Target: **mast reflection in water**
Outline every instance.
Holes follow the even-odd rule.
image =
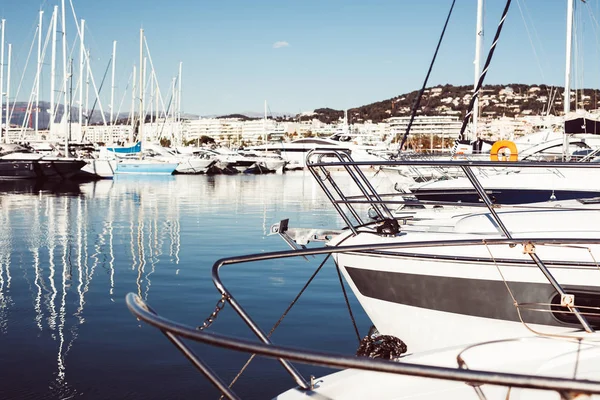
[[[309,175],[300,173],[263,176],[214,176],[123,177],[78,185],[73,183],[0,182],[0,381],[0,398],[156,398],[209,397],[217,394],[160,333],[135,320],[124,305],[125,293],[135,292],[171,318],[198,325],[211,312],[218,297],[210,278],[210,270],[215,260],[232,255],[286,249],[280,239],[265,236],[271,224],[287,217],[297,226],[324,227],[339,226],[339,219]],[[233,269],[222,273],[230,286],[263,327],[273,323],[312,272],[314,267],[301,260],[291,262]],[[354,352],[357,340],[350,333],[335,271],[323,271],[315,293],[295,310],[299,317],[309,316],[314,328],[319,320],[341,319],[341,328],[327,327],[331,341],[311,343],[314,348]],[[278,365],[259,361],[237,385],[251,395],[269,397],[291,385]],[[230,371],[232,376],[245,360],[244,355],[215,353],[212,364],[217,371]],[[282,326],[279,338],[290,343],[301,337],[306,345],[323,337],[319,332],[312,333],[291,323],[289,330]],[[231,313],[224,311],[213,328],[228,333],[246,331],[239,320]],[[272,382],[264,387],[252,383],[257,379]],[[359,320],[366,326],[367,320],[359,314]],[[217,351],[204,348],[204,354]]]

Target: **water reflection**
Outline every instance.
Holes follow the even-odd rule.
[[[64,398],[80,394],[98,398],[125,398],[172,397],[170,390],[183,382],[162,385],[160,377],[171,370],[154,365],[161,360],[172,360],[175,366],[187,364],[161,337],[151,336],[131,317],[124,304],[124,294],[132,291],[155,304],[169,308],[174,318],[179,312],[196,314],[214,305],[216,293],[210,280],[210,267],[217,258],[246,253],[281,249],[285,247],[278,239],[264,240],[271,224],[282,218],[289,218],[297,226],[333,226],[337,217],[311,176],[300,174],[257,176],[233,176],[119,177],[114,180],[74,184],[70,183],[0,182],[0,354],[1,398],[48,397]],[[238,278],[244,286],[252,287],[267,282],[287,294],[288,280],[281,270],[269,269],[266,277],[244,273]],[[164,350],[160,357],[149,350],[145,341],[154,338]],[[134,369],[147,368],[152,384],[145,375],[118,368],[124,365]],[[190,368],[190,383],[199,380]],[[130,394],[130,387],[137,387],[137,395]],[[12,360],[21,360],[15,367]],[[120,387],[114,383],[124,380]]]
[[[17,179],[15,180],[0,180],[0,194],[38,194],[73,195],[80,195],[80,184],[74,181],[66,180],[23,180]]]
[[[120,263],[127,265],[136,273],[137,293],[147,299],[152,285],[152,277],[163,254],[163,246],[168,248],[169,262],[179,263],[180,240],[178,206],[169,202],[169,191],[165,192],[142,181],[121,183],[102,181],[79,184],[68,182],[15,182],[0,182],[0,223],[3,228],[0,232],[0,337],[11,334],[11,323],[18,329],[29,328],[26,324],[28,309],[22,295],[28,293],[32,305],[33,323],[38,337],[49,337],[54,344],[56,366],[50,388],[59,397],[70,396],[78,392],[67,383],[67,357],[77,340],[80,327],[86,323],[86,298],[99,268],[108,274],[108,295],[113,302],[116,280],[116,247],[128,248],[130,252],[120,251]],[[22,278],[19,288],[10,287],[16,269]],[[21,295],[16,303],[13,295],[18,288]],[[127,246],[123,246],[123,238],[128,240]],[[115,236],[115,224],[120,232]]]

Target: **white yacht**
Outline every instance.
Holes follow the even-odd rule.
[[[383,147],[368,145],[363,145],[356,143],[352,140],[352,136],[344,133],[337,133],[327,138],[303,138],[288,142],[283,142],[249,147],[248,150],[254,150],[276,152],[280,154],[282,158],[289,163],[288,168],[292,169],[306,167],[306,156],[312,150],[344,150],[350,153],[355,161],[380,161],[385,159],[379,154],[387,148]]]

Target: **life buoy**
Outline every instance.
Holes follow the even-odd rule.
[[[490,161],[518,161],[518,152],[517,147],[514,142],[507,140],[499,140],[494,143],[490,151]]]

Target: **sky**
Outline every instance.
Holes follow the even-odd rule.
[[[117,40],[115,110],[128,111],[131,107],[131,73],[134,65],[139,65],[139,31],[143,28],[164,101],[168,104],[172,82],[182,62],[182,112],[204,116],[263,111],[265,99],[270,113],[296,114],[323,107],[347,109],[394,97],[421,88],[452,0],[210,0],[67,0],[66,34],[69,52],[74,59],[74,86],[77,86],[79,45],[71,1],[78,20],[85,19],[85,43],[90,52],[92,73],[98,87],[112,55],[112,43]],[[492,84],[514,83],[564,85],[567,0],[513,0],[485,83]],[[39,10],[44,10],[42,31],[45,39],[53,8],[60,0],[1,0],[0,17],[6,20],[5,43],[12,43],[11,95],[13,99],[20,83],[18,100],[27,101],[31,95],[36,72],[37,44],[34,40]],[[428,86],[440,84],[473,85],[477,0],[457,0]],[[576,34],[572,86],[600,88],[599,5],[597,0],[577,1],[575,17]],[[484,14],[484,58],[488,53],[505,1],[487,0]],[[50,49],[49,45],[42,70],[40,97],[45,101],[50,98]],[[109,69],[99,98],[105,111],[109,106],[111,74]],[[62,78],[62,57],[59,43],[57,74]],[[26,61],[33,44],[31,59]]]

